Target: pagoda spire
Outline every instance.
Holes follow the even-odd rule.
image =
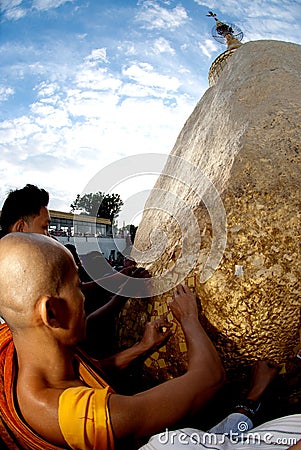
[[[207,15],[207,16],[215,18],[214,19],[216,24],[215,29],[218,38],[219,37],[224,38],[227,46],[228,50],[234,49],[240,47],[242,44],[239,39],[237,39],[234,35],[234,31],[233,26],[220,21],[216,16],[216,14],[211,11],[209,11]]]
[[[214,18],[215,22],[215,26],[212,30],[212,35],[214,39],[223,44],[227,45],[227,50],[218,56],[212,64],[209,71],[209,85],[212,86],[215,84],[228,59],[237,49],[243,45],[240,41],[242,40],[243,34],[241,30],[235,25],[231,24],[227,24],[219,20],[216,16],[216,14],[209,10],[207,16]]]

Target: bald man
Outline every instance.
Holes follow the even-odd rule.
[[[136,440],[164,430],[187,414],[197,411],[214,395],[223,382],[224,373],[218,354],[199,323],[196,299],[186,286],[178,286],[174,300],[170,305],[172,312],[182,327],[188,347],[188,368],[185,374],[149,390],[133,396],[118,395],[109,387],[86,356],[77,350],[77,345],[85,336],[86,323],[84,309],[84,297],[82,293],[76,265],[69,251],[59,243],[43,235],[27,233],[11,233],[0,240],[0,313],[7,323],[0,328],[0,401],[1,409],[0,436],[8,448],[36,448],[51,449],[64,448],[112,450],[120,444],[124,448],[134,448],[132,444],[121,444],[127,439]]]

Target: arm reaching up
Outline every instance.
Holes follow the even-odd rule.
[[[165,322],[162,318],[155,321],[147,323],[145,329],[142,339],[131,347],[100,361],[99,364],[102,370],[124,369],[137,358],[143,355],[149,351],[164,344],[173,332],[171,329],[172,324]]]
[[[188,352],[188,370],[184,375],[166,382],[149,390],[130,397],[121,396],[113,394],[110,399],[110,408],[112,425],[117,439],[132,435],[137,439],[158,432],[175,423],[185,415],[200,408],[215,394],[222,384],[224,379],[224,371],[219,357],[213,345],[200,324],[198,318],[196,299],[187,286],[178,285],[174,297],[174,301],[170,304],[172,312],[181,325],[187,342]]]

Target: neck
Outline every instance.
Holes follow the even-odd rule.
[[[34,430],[44,438],[53,443],[65,448],[65,442],[59,427],[58,414],[58,408],[60,396],[65,389],[81,386],[83,384],[78,377],[73,362],[74,351],[71,347],[64,345],[58,340],[45,328],[34,327],[31,329],[23,330],[18,336],[14,336],[14,340],[18,359],[18,369],[16,372],[17,379],[16,388],[16,401],[20,411],[25,421]]]
[[[18,362],[18,383],[20,379],[26,379],[27,383],[32,379],[36,385],[37,380],[45,386],[50,386],[59,388],[69,384],[77,379],[77,375],[74,366],[74,348],[62,345],[57,341],[51,337],[46,336],[36,331],[33,333],[29,331],[14,337],[14,342],[17,354]]]

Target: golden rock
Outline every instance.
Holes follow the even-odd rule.
[[[167,237],[165,246],[160,257],[146,265],[153,276],[161,279],[161,285],[169,287],[151,299],[127,303],[119,322],[120,344],[130,345],[137,330],[138,316],[146,313],[149,321],[155,310],[170,320],[174,320],[168,308],[176,283],[185,281],[198,295],[201,321],[216,345],[227,369],[246,364],[258,359],[269,358],[283,365],[299,340],[300,312],[301,265],[300,250],[301,181],[300,147],[301,129],[301,46],[286,42],[266,40],[246,43],[234,51],[214,85],[206,91],[182,129],[164,168],[148,200],[135,240],[135,246],[141,253],[151,246],[150,235],[154,229],[164,230]],[[186,370],[186,349],[181,328],[178,324],[176,333],[169,341],[162,353],[159,348],[156,359],[148,358],[145,367],[157,380],[166,380]],[[156,205],[168,205],[169,194],[179,199],[179,205],[170,204],[171,210],[156,209]],[[137,261],[144,266],[146,261]]]

